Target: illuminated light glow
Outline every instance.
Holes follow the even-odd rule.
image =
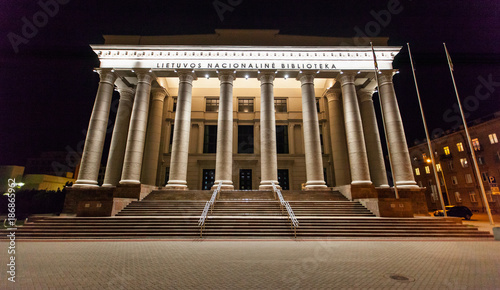
[[[115,72],[114,68],[113,70],[112,68],[111,72]]]
[[[209,79],[209,75],[207,74],[205,75],[206,79]]]
[[[245,75],[245,79],[248,80],[249,76],[247,75]]]
[[[289,76],[287,75],[286,75],[285,74],[284,78],[286,81]]]
[[[340,74],[343,74],[343,71],[340,71]]]
[[[358,71],[357,74],[360,74],[361,72],[362,71]]]

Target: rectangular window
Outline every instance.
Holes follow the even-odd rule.
[[[423,153],[422,156],[424,162],[428,162],[427,161],[428,157],[427,159],[427,154],[425,153]]]
[[[456,176],[452,176],[452,183],[453,185],[457,185],[458,183],[458,181]]]
[[[463,143],[462,144],[461,142],[456,144],[457,146],[457,148],[459,152],[463,152],[464,150]]]
[[[254,112],[254,99],[252,98],[239,98],[238,101],[238,112]]]
[[[460,161],[461,164],[463,168],[464,168],[468,167],[468,163],[466,158],[461,158]]]
[[[203,169],[203,173],[202,190],[210,190],[214,184],[215,178],[215,169]]]
[[[204,130],[204,142],[203,153],[216,153],[217,143],[217,125],[205,125]]]
[[[277,125],[276,128],[276,135],[277,153],[280,154],[287,154],[289,153],[288,134],[288,126],[286,125]]]
[[[254,152],[254,126],[252,125],[239,125],[238,128],[238,153],[247,154],[253,154]]]
[[[415,173],[418,177],[420,175],[420,171],[419,168],[415,168]]]
[[[449,161],[448,164],[449,169],[452,170],[454,169],[454,166],[453,161]]]
[[[460,192],[455,192],[455,199],[457,203],[461,202],[462,200],[460,194]]]
[[[470,174],[465,174],[466,183],[472,183],[472,178]]]
[[[478,138],[474,138],[476,139],[472,139],[472,144],[475,151],[477,151],[481,150],[481,148]]]
[[[285,98],[275,98],[274,101],[275,106],[275,110],[277,113],[280,112],[287,112],[287,99]]]
[[[319,114],[320,110],[320,98],[316,98],[316,105],[317,111]]]
[[[322,125],[319,125],[320,140],[321,152],[323,155],[324,153],[324,149],[323,138],[322,129]]]
[[[470,191],[469,193],[471,203],[472,202],[477,202],[476,195],[475,191]]]
[[[483,172],[481,173],[482,179],[484,182],[489,182],[489,176],[487,172]]]
[[[448,146],[447,146],[443,148],[444,150],[445,155],[450,155],[450,150]]]
[[[171,153],[172,152],[173,142],[174,129],[174,125],[172,123],[171,128],[170,136],[169,145],[169,153]]]
[[[488,203],[494,202],[492,195],[492,192],[491,191],[487,191],[486,194],[487,199]]]
[[[422,181],[418,181],[418,185],[419,187],[423,187]]]
[[[177,102],[177,97],[173,97],[173,104],[172,111],[175,112],[176,112]]]
[[[441,169],[441,164],[436,164],[436,168],[438,172],[441,172],[442,168]]]
[[[206,112],[218,112],[219,104],[219,98],[217,97],[207,97],[206,100]]]
[[[477,159],[478,164],[480,165],[484,165],[485,161],[484,163],[484,158],[482,156],[478,156]]]
[[[289,170],[287,169],[278,169],[278,182],[282,189],[283,190],[289,190]]]
[[[493,133],[488,135],[489,137],[490,142],[491,144],[495,144],[499,142],[498,141],[496,133]]]
[[[425,170],[427,174],[430,174],[430,167],[429,166],[425,166]]]

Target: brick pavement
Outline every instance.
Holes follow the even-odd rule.
[[[15,287],[6,278],[7,242],[0,242],[1,275],[0,288],[5,289],[280,289],[484,289],[494,289],[500,287],[500,242],[490,241],[377,241],[355,240],[319,241],[258,241],[254,240],[240,241],[104,241],[36,242],[18,241],[17,246],[17,273]],[[409,280],[396,280],[389,278],[392,274],[396,278]]]

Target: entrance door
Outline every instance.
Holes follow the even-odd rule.
[[[202,190],[210,190],[214,184],[215,178],[215,169],[203,169],[203,173]]]
[[[278,169],[278,180],[279,184],[283,190],[289,190],[289,173],[288,169]]]
[[[239,190],[251,190],[252,188],[252,170],[250,169],[240,169],[240,182],[239,180],[240,186]]]

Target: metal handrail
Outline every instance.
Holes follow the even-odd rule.
[[[289,221],[290,221],[291,227],[294,231],[294,236],[296,237],[297,228],[299,227],[299,223],[290,205],[287,201],[285,201],[282,195],[281,191],[276,185],[274,182],[272,182],[273,190],[275,198],[276,200],[276,196],[278,197],[280,202],[280,207],[283,215],[283,208],[285,208],[287,212]]]
[[[214,205],[217,198],[218,200],[219,194],[222,186],[222,182],[221,180],[216,188],[213,193],[210,200],[206,202],[204,209],[200,217],[198,224],[200,228],[200,238],[202,237],[202,233],[204,228],[205,228],[206,219],[208,214],[209,209],[211,214],[212,213],[214,208]]]

